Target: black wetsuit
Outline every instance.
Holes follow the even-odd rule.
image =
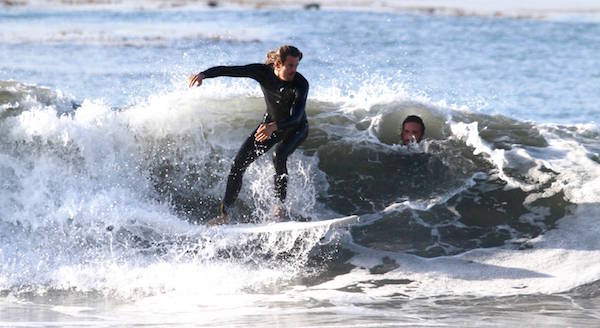
[[[248,166],[257,158],[269,150],[275,144],[279,143],[273,155],[273,160],[276,173],[274,179],[276,196],[282,201],[286,199],[287,181],[287,157],[304,141],[308,134],[308,126],[305,108],[309,85],[307,81],[300,73],[295,73],[293,81],[284,81],[275,75],[273,67],[265,64],[251,64],[243,66],[219,66],[211,68],[203,72],[206,79],[220,76],[239,77],[246,77],[251,78],[259,82],[266,102],[266,112],[262,123],[276,122],[278,129],[272,134],[270,138],[262,142],[256,141],[254,135],[258,127],[253,131],[243,144],[235,157],[227,182],[226,192],[223,202],[222,211],[231,206],[237,197],[241,188],[243,175]]]

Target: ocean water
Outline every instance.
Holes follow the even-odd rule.
[[[118,7],[0,7],[0,325],[9,327],[156,326],[267,327],[510,326],[596,327],[600,319],[600,247],[598,221],[600,214],[600,133],[596,120],[600,111],[600,24],[589,17],[522,18],[434,15],[358,10],[304,10],[182,7],[158,7],[142,9]],[[206,80],[200,88],[188,89],[187,76],[212,66],[262,62],[268,50],[286,43],[297,45],[304,54],[299,70],[311,83],[308,103],[309,137],[288,160],[290,179],[285,210],[291,217],[318,220],[359,214],[361,222],[346,229],[316,229],[283,234],[233,235],[201,224],[216,215],[231,162],[239,146],[263,116],[264,104],[258,84],[248,79],[219,78]],[[271,156],[265,155],[248,169],[235,211],[236,222],[267,222],[273,203]],[[400,146],[399,126],[409,113],[424,117],[427,137],[420,145]]]

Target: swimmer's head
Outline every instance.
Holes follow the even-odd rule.
[[[424,135],[425,130],[425,126],[422,119],[418,116],[414,115],[410,115],[402,122],[402,128],[401,135],[403,144],[406,145],[412,142],[420,142]]]

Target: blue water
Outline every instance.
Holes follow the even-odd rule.
[[[266,51],[283,43],[295,44],[306,53],[300,70],[309,78],[316,95],[323,88],[336,87],[347,95],[376,79],[395,92],[398,87],[409,93],[487,113],[500,113],[523,121],[579,123],[593,121],[598,113],[599,64],[600,24],[587,22],[477,17],[431,16],[356,12],[273,10],[193,10],[103,11],[51,11],[5,10],[0,19],[2,32],[0,77],[62,90],[78,99],[103,99],[114,107],[129,104],[136,98],[181,87],[183,77],[216,64],[237,64],[262,61]],[[29,33],[32,29],[42,34]]]
[[[194,7],[137,10],[114,7],[108,9],[0,7],[0,297],[0,326],[154,325],[177,326],[449,326],[595,326],[598,320],[600,268],[597,218],[600,213],[600,140],[596,118],[600,113],[600,23],[577,18],[549,19],[411,14],[398,12],[213,9]],[[188,89],[187,76],[213,66],[263,62],[267,51],[283,44],[295,44],[304,54],[299,70],[311,83],[307,109],[311,135],[289,160],[290,182],[286,210],[317,219],[357,214],[364,222],[348,230],[308,231],[286,235],[232,236],[205,228],[201,223],[214,215],[225,186],[225,176],[238,146],[259,120],[265,108],[258,85],[246,79],[210,78],[198,89]],[[248,168],[237,208],[244,218],[265,218],[272,201],[272,166],[267,155]],[[399,145],[398,127],[405,116],[414,112],[426,118],[426,141],[414,148]]]

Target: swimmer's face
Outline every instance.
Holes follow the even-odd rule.
[[[288,55],[285,60],[283,64],[279,61],[275,61],[275,70],[276,74],[281,80],[288,81],[292,81],[295,75],[300,61],[299,57],[295,57],[290,55]]]
[[[423,135],[423,132],[420,124],[415,122],[407,122],[403,125],[402,134],[402,140],[404,145],[408,144],[412,141],[418,142],[422,139]]]

